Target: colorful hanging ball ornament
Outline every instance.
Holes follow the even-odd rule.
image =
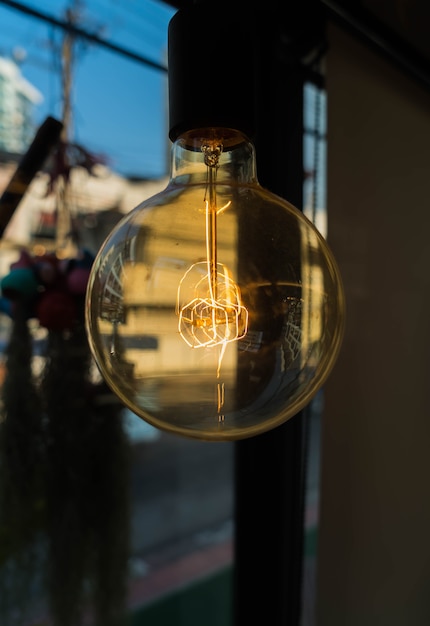
[[[81,267],[77,266],[68,273],[66,280],[66,284],[69,291],[74,295],[81,296],[85,295],[88,281],[90,273],[90,269],[88,269]]]
[[[50,330],[59,331],[68,330],[72,328],[77,318],[77,305],[73,296],[69,293],[65,291],[55,291],[47,291],[41,296],[37,306],[36,312],[40,325]]]
[[[3,296],[11,300],[22,299],[28,300],[36,296],[39,290],[39,283],[36,277],[35,273],[31,267],[17,267],[2,278],[0,285]]]
[[[25,268],[32,268],[33,266],[33,260],[31,256],[26,250],[22,250],[20,254],[20,256],[17,261],[13,262],[10,267],[11,270]]]
[[[58,278],[59,272],[59,266],[58,259],[53,255],[46,255],[36,260],[36,269],[39,279],[43,285],[48,286],[54,285]]]
[[[28,310],[28,317],[37,317],[41,325],[50,330],[56,330],[60,331],[70,329],[81,315],[82,298],[85,294],[90,273],[94,258],[92,254],[86,250],[81,250],[75,258],[59,260],[54,253],[33,257],[26,251],[22,251],[18,260],[11,265],[11,271],[0,282],[0,286],[3,298],[0,304],[0,311],[14,317],[14,303],[19,302],[25,302]]]

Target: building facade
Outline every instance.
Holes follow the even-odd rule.
[[[42,94],[23,77],[19,66],[14,60],[0,56],[0,150],[10,153],[21,154],[25,152],[34,135],[33,114],[34,106],[42,101]]]

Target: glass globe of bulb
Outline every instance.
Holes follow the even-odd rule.
[[[91,272],[87,293],[86,318],[89,341],[96,362],[110,387],[134,413],[160,429],[196,438],[212,440],[240,439],[264,432],[289,419],[307,404],[324,382],[336,360],[343,332],[344,297],[337,265],[324,239],[303,214],[284,200],[262,188],[257,181],[253,145],[243,134],[227,129],[215,128],[190,131],[180,136],[173,145],[172,175],[166,189],[137,207],[120,221],[99,251]]]

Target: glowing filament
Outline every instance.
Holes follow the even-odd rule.
[[[192,264],[182,278],[178,287],[177,298],[178,329],[181,336],[190,347],[195,348],[221,346],[221,351],[217,375],[227,343],[235,341],[241,338],[246,334],[248,325],[248,312],[242,303],[240,289],[233,279],[230,270],[223,264],[217,262],[216,219],[217,214],[225,210],[230,203],[218,209],[205,200],[206,225],[206,246],[207,260]]]
[[[219,422],[223,422],[225,419],[224,413],[223,415],[222,410],[225,400],[225,387],[224,383],[218,383],[217,388],[217,404],[218,418]]]
[[[192,265],[182,278],[178,289],[177,312],[179,316],[178,329],[185,342],[192,348],[209,347],[220,345],[240,339],[246,334],[248,323],[248,312],[241,302],[241,297],[239,288],[233,280],[228,269],[219,262],[216,267],[216,299],[208,270],[206,262],[200,262]],[[189,292],[189,284],[190,280],[194,283],[192,288],[193,298],[182,305],[181,291]]]

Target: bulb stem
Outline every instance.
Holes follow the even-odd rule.
[[[219,163],[219,157],[222,151],[222,145],[216,141],[202,144],[202,151],[204,155],[204,161],[207,167],[207,187],[205,195],[206,217],[206,240],[208,269],[210,296],[213,302],[217,300],[217,210],[216,185],[217,171]],[[212,315],[216,315],[215,308]]]
[[[213,300],[217,301],[217,217],[216,194],[216,190],[213,178],[216,178],[216,169],[214,172],[213,168],[209,168],[209,200],[207,204],[208,236],[208,257],[211,294]]]

